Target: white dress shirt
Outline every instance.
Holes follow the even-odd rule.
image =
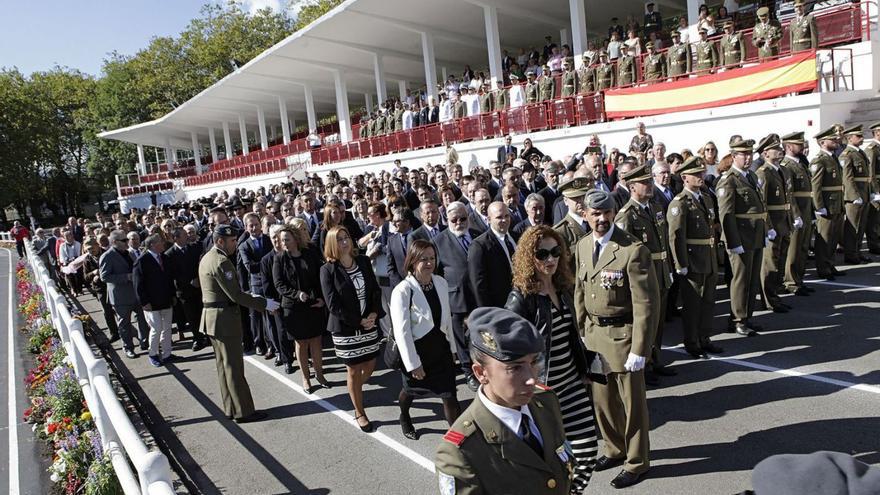
[[[515,108],[523,106],[525,102],[524,92],[522,86],[518,84],[513,84],[509,89],[509,104],[510,108]]]
[[[612,223],[607,233],[603,237],[596,239],[594,234],[594,242],[598,241],[600,245],[599,257],[600,257],[605,248],[610,241],[610,239],[614,231],[615,227],[614,223]]]
[[[539,443],[543,445],[543,437],[538,429],[534,418],[527,405],[522,406],[518,409],[514,409],[498,405],[493,402],[486,397],[481,386],[478,390],[477,396],[484,406],[503,424],[514,432],[518,437],[522,438],[520,434],[520,429],[523,415],[529,416],[530,422],[530,429],[533,436],[538,439]]]

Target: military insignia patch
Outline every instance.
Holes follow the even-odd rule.
[[[625,226],[623,222],[617,222],[616,225],[619,228],[625,230]]]
[[[724,196],[725,192],[725,189],[723,188],[718,188],[716,192],[717,196],[720,197]]]
[[[493,336],[487,332],[480,332],[481,337],[484,345],[488,348],[493,351],[497,351],[497,345],[495,341]]]
[[[673,216],[678,216],[680,212],[680,211],[679,207],[675,206],[675,207],[670,208],[670,214]]]
[[[438,474],[439,490],[442,495],[454,495],[456,491],[455,484],[455,478],[450,475],[444,473],[438,470]]]
[[[818,171],[819,167],[820,166],[816,163],[817,164],[813,164],[810,166],[810,170],[812,173],[816,173]]]
[[[224,274],[225,278],[229,281],[232,281],[234,276],[232,272],[224,272]]]

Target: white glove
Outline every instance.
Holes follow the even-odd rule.
[[[270,312],[273,312],[277,310],[280,306],[278,302],[273,299],[267,298],[266,301],[266,310]]]
[[[859,205],[859,206],[863,204],[863,200],[860,198],[858,198],[852,202],[855,205]]]
[[[823,217],[827,216],[828,214],[827,209],[825,208],[821,208],[815,211],[816,215]]]
[[[646,359],[645,357],[639,356],[629,352],[627,360],[624,365],[625,369],[630,372],[636,372],[641,370],[645,367]]]
[[[744,254],[744,249],[742,246],[738,246],[731,249],[727,249],[730,254],[735,254],[740,255]]]
[[[777,235],[776,231],[773,229],[769,229],[767,235],[768,239],[771,241],[775,239]]]
[[[795,229],[799,229],[803,228],[804,224],[802,218],[800,217],[796,217],[798,218],[795,218],[793,225]]]
[[[678,275],[685,276],[688,274],[688,269],[687,267],[683,267],[685,268],[677,269],[676,271]]]
[[[873,193],[871,196],[871,201],[874,202],[880,202],[880,193]]]

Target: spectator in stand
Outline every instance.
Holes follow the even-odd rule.
[[[441,93],[440,98],[441,98],[438,115],[439,122],[445,122],[453,118],[453,106],[454,102],[449,97],[448,93]]]
[[[698,20],[696,28],[698,33],[705,28],[708,36],[714,35],[716,31],[716,22],[710,11],[708,6],[705,3],[699,6],[698,15]]]
[[[688,24],[688,19],[684,16],[680,16],[678,19],[678,26],[676,30],[679,34],[680,39],[681,43],[687,45],[690,41],[690,27]]]
[[[465,112],[467,117],[475,116],[480,114],[480,107],[479,96],[477,93],[477,88],[468,85],[466,94],[463,94],[461,98],[465,106]]]
[[[655,52],[660,52],[665,46],[664,41],[662,40],[657,32],[652,32],[647,35],[648,39],[648,43],[653,43],[653,45]]]
[[[717,15],[715,17],[715,24],[716,32],[724,26],[727,21],[733,21],[733,16],[729,12],[726,6],[723,5],[718,7],[717,11]]]
[[[624,48],[624,44],[621,40],[622,36],[621,37],[616,31],[612,33],[610,41],[608,42],[607,49],[609,60],[613,61],[621,57]]]
[[[175,288],[168,261],[164,254],[165,248],[165,242],[161,234],[152,234],[145,239],[144,243],[146,250],[145,255],[140,257],[133,265],[132,280],[139,303],[143,309],[146,320],[150,327],[149,340],[149,361],[152,366],[158,367],[174,358],[172,351],[172,309],[174,302]]]
[[[403,111],[402,116],[402,130],[405,131],[412,129],[414,126],[414,113],[410,104],[406,104]]]
[[[658,34],[662,29],[662,16],[659,11],[656,11],[654,2],[649,2],[645,5],[646,9],[644,17],[644,32],[646,37],[651,38],[651,34]]]
[[[21,222],[16,219],[10,232],[16,244],[16,248],[19,258],[26,258],[26,253],[24,241],[31,237],[30,232],[27,227],[22,226]]]
[[[555,76],[561,74],[562,70],[562,63],[564,58],[561,53],[560,49],[554,44],[551,50],[551,54],[546,63],[550,70],[551,74]]]
[[[645,154],[649,149],[653,148],[654,144],[652,136],[646,132],[646,125],[642,122],[637,122],[637,134],[633,136],[629,148],[629,152],[632,154]]]
[[[622,38],[624,33],[624,27],[619,24],[619,20],[616,16],[611,18],[611,23],[608,29],[608,38],[613,40],[613,34],[617,32],[618,38]]]
[[[528,161],[532,155],[536,155],[541,158],[545,155],[538,148],[534,147],[531,139],[532,138],[526,137],[523,142],[523,148],[519,156],[521,158]]]
[[[523,106],[525,103],[525,94],[523,88],[519,82],[519,77],[515,74],[510,74],[511,84],[508,90],[509,96],[509,108],[517,108]]]
[[[628,38],[624,41],[625,49],[632,52],[634,56],[638,57],[642,54],[641,41],[638,35],[638,30],[630,28],[627,33]]]
[[[702,157],[705,168],[705,174],[707,175],[718,176],[716,169],[718,163],[718,150],[716,145],[712,141],[708,141],[703,147],[698,150],[698,154]]]
[[[316,129],[311,129],[309,134],[306,139],[307,139],[307,143],[310,148],[315,149],[321,147],[321,138]]]

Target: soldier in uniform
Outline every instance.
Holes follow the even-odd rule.
[[[371,137],[372,115],[367,113],[365,120],[361,122],[361,125],[359,129],[359,135],[360,139],[367,139]]]
[[[741,66],[745,59],[746,52],[741,33],[734,32],[735,26],[733,20],[729,20],[724,22],[724,33],[719,42],[721,64],[726,68],[733,68]]]
[[[473,311],[468,319],[469,345],[473,371],[480,384],[476,397],[445,434],[436,451],[435,464],[441,494],[509,494],[516,493],[569,495],[575,460],[571,447],[565,440],[559,400],[552,391],[537,382],[533,364],[539,354],[545,350],[543,338],[529,321],[506,309],[482,307]]]
[[[236,234],[230,225],[220,224],[215,227],[213,233],[213,246],[201,259],[198,270],[203,302],[200,331],[209,337],[214,350],[224,410],[227,417],[241,423],[261,420],[267,416],[265,412],[255,411],[253,400],[244,374],[241,317],[240,305],[257,310],[275,312],[279,307],[278,302],[241,291],[235,266],[230,258],[237,250]]]
[[[848,144],[838,158],[842,169],[846,221],[844,225],[843,238],[844,258],[846,263],[853,264],[858,264],[872,260],[860,254],[860,250],[866,226],[870,195],[871,172],[866,154],[859,147],[864,141],[862,127],[858,125],[849,128],[844,131],[844,137]]]
[[[784,284],[788,292],[804,297],[815,290],[803,283],[806,266],[806,262],[812,237],[813,225],[812,185],[808,162],[803,154],[804,146],[804,132],[794,132],[781,137],[786,154],[782,161],[781,166],[787,170],[791,181],[787,188],[789,194],[794,228],[792,232],[785,264]]]
[[[791,51],[795,52],[808,50],[819,47],[817,38],[818,32],[815,19],[812,14],[806,14],[806,6],[804,0],[794,0],[795,17],[791,22],[789,27],[790,31],[790,41]]]
[[[578,240],[587,235],[590,231],[589,225],[583,217],[584,213],[583,198],[589,190],[590,184],[588,179],[584,177],[574,177],[569,180],[559,185],[559,190],[565,204],[568,212],[563,219],[553,226],[554,230],[562,237],[569,249],[569,253],[573,251]]]
[[[665,79],[667,76],[666,60],[664,56],[655,51],[653,42],[648,41],[646,45],[647,54],[644,59],[644,82],[656,82]]]
[[[758,21],[753,29],[752,40],[753,45],[758,49],[759,62],[779,55],[779,42],[782,36],[782,30],[778,23],[770,19],[769,8],[763,6],[757,10]]]
[[[499,82],[497,89],[493,90],[494,99],[493,97],[493,107],[494,111],[502,111],[508,109],[509,107],[508,91],[504,88],[503,88],[501,83]],[[511,75],[512,82],[516,76],[512,74]]]
[[[462,85],[459,91],[463,91],[455,93],[452,112],[454,119],[458,119],[463,118],[467,116],[467,107],[465,103],[462,98],[462,94],[467,91],[466,85]]]
[[[691,70],[691,53],[689,45],[680,41],[680,33],[676,30],[671,31],[672,44],[667,51],[667,69],[669,77],[674,79],[690,72]]]
[[[582,66],[578,71],[578,94],[587,94],[595,92],[595,74],[594,70],[590,65],[590,58],[586,51],[582,56]]]
[[[395,109],[393,115],[393,132],[400,132],[402,129],[402,118],[404,110],[403,111],[403,106],[400,101],[395,103]]]
[[[556,86],[555,77],[550,73],[549,66],[545,65],[542,71],[542,75],[538,83],[538,90],[539,96],[538,101],[547,101],[555,99],[555,90]]]
[[[641,242],[649,249],[654,266],[659,291],[658,308],[652,328],[654,335],[649,368],[646,373],[646,383],[653,385],[657,383],[657,376],[675,376],[676,372],[662,364],[660,353],[667,302],[668,291],[672,284],[672,277],[668,258],[669,246],[666,220],[663,210],[655,211],[651,201],[654,192],[653,177],[646,163],[633,167],[625,172],[620,173],[620,180],[624,182],[630,194],[629,200],[618,212],[615,218],[615,225],[630,234]]]
[[[675,172],[682,178],[684,189],[669,203],[668,229],[674,269],[680,278],[680,293],[683,304],[682,321],[685,350],[695,358],[708,359],[708,353],[720,353],[724,350],[711,342],[717,271],[716,242],[714,234],[716,222],[713,199],[710,194],[703,191],[705,168],[702,158],[694,156],[687,159]]]
[[[375,121],[375,130],[373,133],[374,136],[381,136],[385,134],[385,126],[386,120],[384,115],[383,115],[380,110],[377,114]]]
[[[609,63],[607,52],[601,50],[599,57],[600,62],[595,69],[595,74],[596,90],[601,91],[615,87],[615,67],[613,63]]]
[[[395,110],[392,108],[388,108],[386,112],[385,119],[385,125],[384,127],[386,135],[395,132]]]
[[[834,267],[833,260],[843,226],[844,218],[844,206],[842,172],[838,159],[833,155],[839,146],[839,135],[834,126],[814,136],[821,148],[810,164],[814,211],[816,215],[816,235],[814,249],[818,277],[834,280],[835,276],[844,274]]]
[[[573,64],[572,59],[566,58],[563,63],[563,73],[561,79],[562,88],[561,93],[561,97],[564,98],[572,96],[575,94],[577,87],[577,74],[573,68]]]
[[[493,95],[491,89],[491,82],[487,80],[483,84],[479,97],[480,113],[488,113],[493,111],[494,105],[494,100]]]
[[[534,71],[531,70],[526,73],[527,78],[527,82],[525,88],[525,104],[533,104],[538,102],[539,93],[538,84],[535,79],[536,75]]]
[[[586,217],[593,232],[577,243],[575,251],[576,276],[575,285],[575,305],[579,328],[584,329],[587,348],[600,354],[608,384],[592,383],[592,391],[597,423],[604,439],[604,453],[596,461],[595,472],[623,465],[623,469],[611,482],[612,487],[621,488],[637,484],[649,469],[649,423],[644,376],[644,368],[653,343],[655,316],[658,311],[659,289],[649,249],[638,240],[613,224],[615,202],[610,194],[601,190],[591,190],[586,197]]]
[[[617,62],[617,85],[621,87],[630,86],[636,82],[636,74],[635,49],[632,47],[628,47]]]
[[[756,150],[764,158],[764,164],[757,169],[758,185],[768,213],[768,243],[763,252],[762,266],[761,270],[762,296],[765,305],[778,313],[787,313],[792,307],[783,303],[779,294],[783,287],[783,278],[791,235],[795,227],[791,209],[791,198],[789,189],[792,179],[787,169],[780,166],[784,153],[779,136],[771,133],[761,141]]]
[[[864,149],[868,161],[871,179],[870,185],[871,199],[867,220],[866,233],[868,248],[870,253],[880,255],[880,122],[876,122],[869,127],[873,135],[873,139],[870,139]]]
[[[714,41],[708,41],[708,31],[704,28],[700,30],[700,40],[694,43],[694,49],[696,53],[696,71],[703,73],[708,73],[718,65],[718,56]]]
[[[733,280],[729,283],[731,312],[728,328],[743,336],[754,336],[761,328],[749,322],[755,308],[757,294],[760,288],[761,254],[767,240],[766,210],[760,195],[757,177],[748,167],[753,151],[754,141],[739,138],[731,139],[730,148],[733,159],[733,166],[719,180],[716,190],[722,234],[729,257]]]

